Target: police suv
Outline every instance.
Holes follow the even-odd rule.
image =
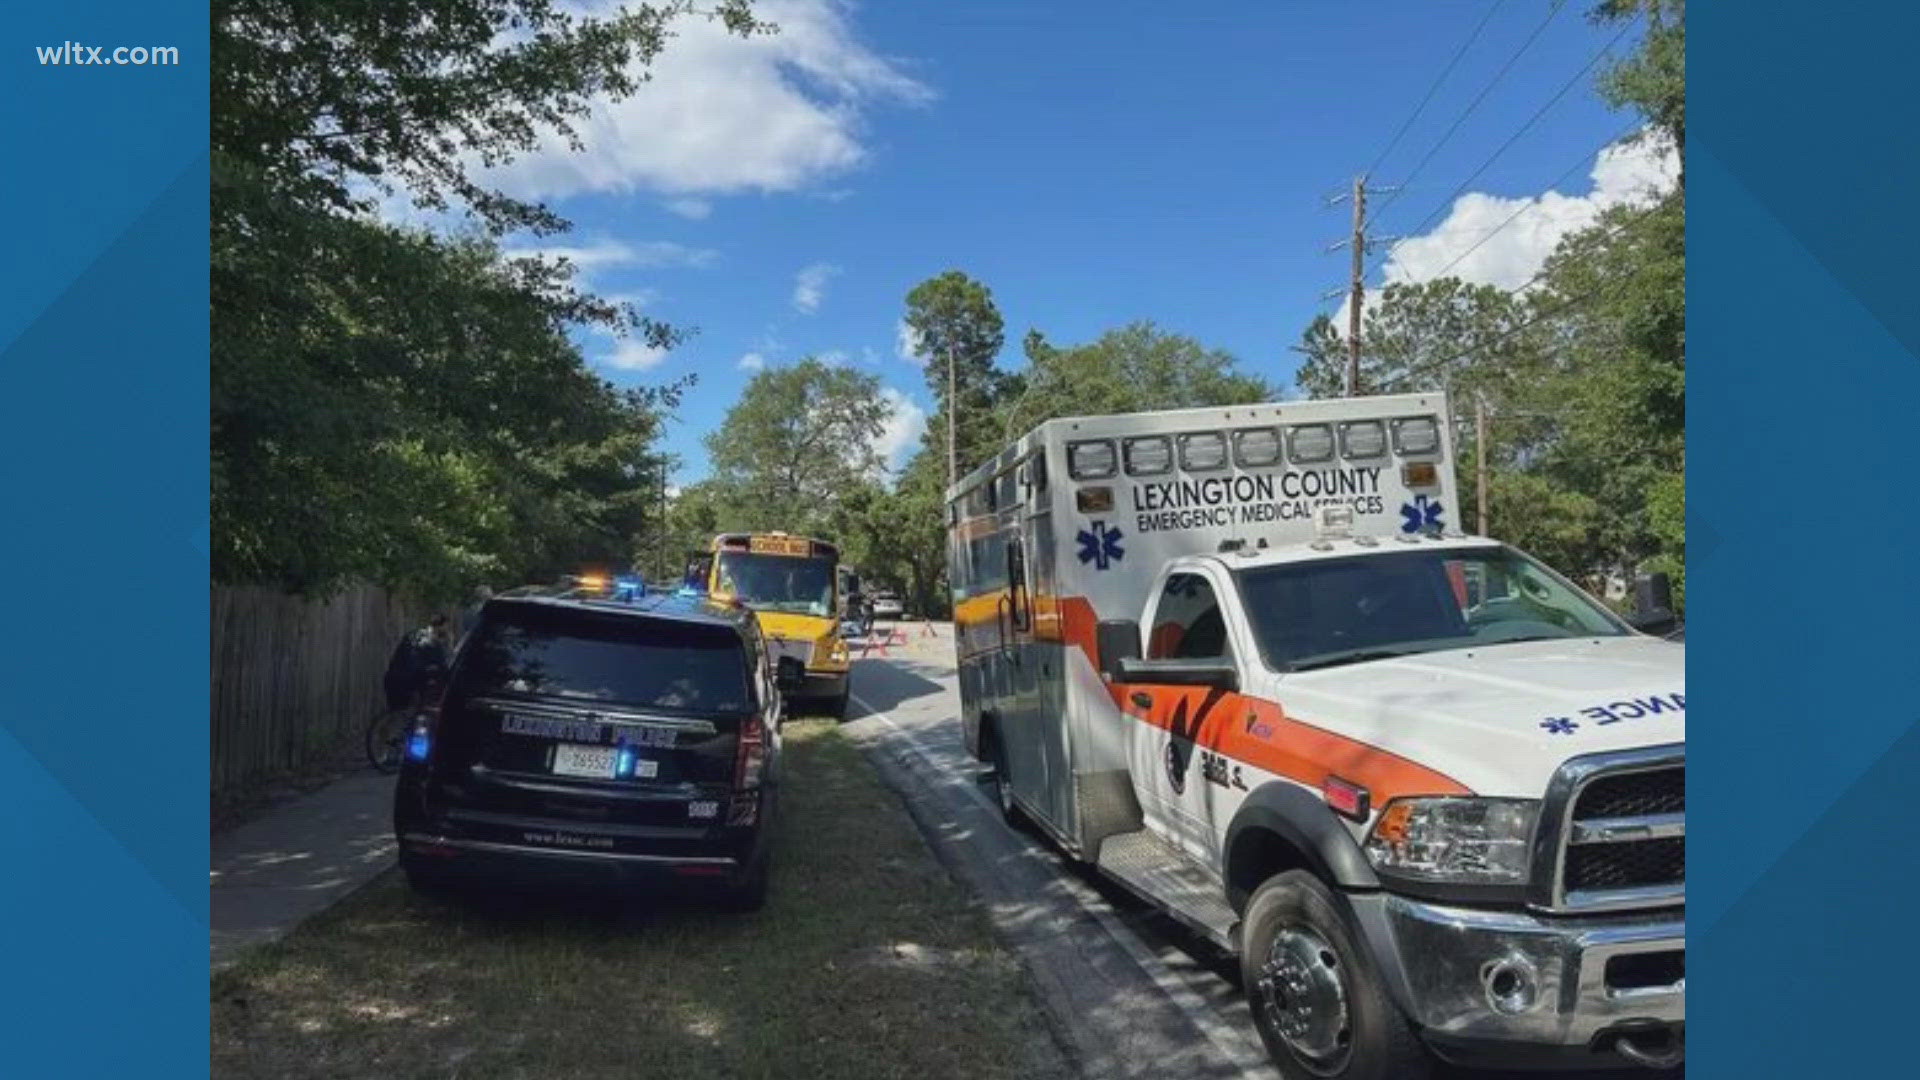
[[[1681,1065],[1684,1027],[1685,646],[1651,636],[1670,615],[1631,625],[1542,563],[1491,539],[1460,535],[1446,398],[1425,394],[1050,420],[954,486],[948,494],[962,720],[970,750],[988,765],[1006,815],[1034,823],[1064,849],[1238,955],[1259,1035],[1287,1077],[1400,1078],[1424,1076],[1435,1057],[1493,1067]]]
[[[653,889],[680,884],[717,890],[731,907],[759,907],[767,888],[769,823],[777,790],[783,688],[798,687],[805,670],[793,657],[775,662],[750,610],[705,599],[615,588],[589,580],[558,588],[521,590],[488,600],[452,664],[443,699],[416,719],[407,741],[393,809],[401,863],[412,884],[427,891],[465,882],[516,889],[529,884],[588,883]]]

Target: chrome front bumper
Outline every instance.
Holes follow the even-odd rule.
[[[1502,1047],[1623,1053],[1643,1065],[1650,1045],[1676,1062],[1685,1018],[1684,917],[1675,911],[1646,914],[1543,918],[1526,912],[1447,907],[1383,893],[1350,896],[1364,932],[1399,1004],[1443,1054],[1450,1044],[1497,1052]]]

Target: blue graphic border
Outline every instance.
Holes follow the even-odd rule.
[[[1897,917],[1920,886],[1920,866],[1904,820],[1920,765],[1914,612],[1920,593],[1914,500],[1906,490],[1920,404],[1920,307],[1912,303],[1917,227],[1910,206],[1920,147],[1910,115],[1920,93],[1915,10],[1888,2],[1835,7],[1771,1],[1693,5],[1690,48],[1689,225],[1689,681],[1700,737],[1690,752],[1690,1064],[1698,1076],[1894,1076],[1912,1013],[1896,986],[1920,958],[1912,925]]]
[[[4,482],[0,558],[7,575],[0,666],[0,924],[7,928],[7,1015],[3,1073],[15,1076],[206,1076],[208,1055],[207,954],[207,411],[208,5],[187,0],[85,1],[9,7],[0,59],[0,128],[9,159],[0,179],[8,239],[0,294],[0,481]],[[178,48],[179,66],[43,66],[34,49],[64,43]]]

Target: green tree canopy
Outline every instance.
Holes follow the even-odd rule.
[[[445,239],[380,223],[371,215],[381,192],[403,193],[425,207],[466,210],[485,233],[564,226],[542,207],[509,198],[476,182],[470,166],[499,164],[533,147],[545,127],[566,133],[592,101],[628,94],[666,42],[668,21],[695,9],[680,1],[624,10],[607,18],[581,17],[556,0],[394,0],[382,3],[216,0],[212,8],[211,373],[213,569],[216,578],[321,594],[354,577],[430,594],[455,595],[477,580],[512,581],[585,559],[619,560],[649,513],[648,447],[682,386],[621,392],[588,371],[569,333],[587,326],[671,346],[680,334],[578,290],[564,263],[505,259],[489,238]],[[741,33],[756,31],[746,0],[720,0],[710,12]]]
[[[944,465],[949,411],[957,418],[954,437],[958,474],[963,474],[997,450],[1001,435],[994,418],[995,407],[1016,387],[993,364],[1004,342],[1004,323],[988,287],[956,269],[921,282],[908,294],[905,321],[912,334],[917,356],[924,361],[925,376],[937,406],[926,434]],[[949,401],[949,364],[953,370],[953,401]]]
[[[811,532],[824,530],[838,496],[879,473],[883,464],[874,449],[890,410],[876,375],[808,359],[792,365],[765,370],[753,376],[720,427],[706,437],[713,484],[725,504],[729,527]]]
[[[1225,350],[1210,349],[1188,336],[1165,332],[1149,321],[1141,321],[1107,332],[1093,342],[1080,346],[1055,347],[1038,331],[1030,331],[1023,344],[1029,363],[1020,392],[1001,408],[1001,442],[1011,440],[1050,418],[1219,405],[1247,404],[1272,400],[1276,391],[1263,380],[1239,370],[1238,361]]]

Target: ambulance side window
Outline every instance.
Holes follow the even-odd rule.
[[[1168,579],[1155,610],[1148,640],[1147,659],[1202,659],[1228,657],[1230,653],[1222,611],[1210,583],[1199,574],[1183,573],[1173,575]]]

